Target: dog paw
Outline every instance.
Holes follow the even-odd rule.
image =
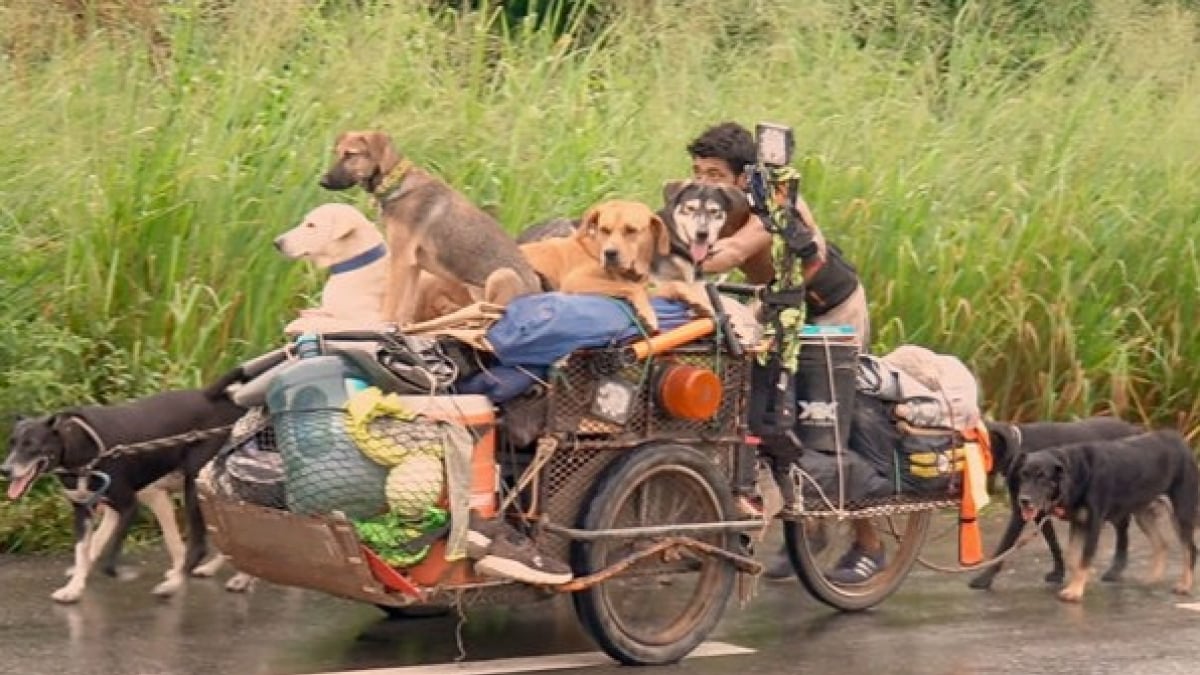
[[[51,598],[55,601],[64,604],[72,604],[78,602],[82,595],[83,587],[70,584],[61,588],[51,594]]]
[[[1191,586],[1180,583],[1176,583],[1172,589],[1172,593],[1183,596],[1191,596]]]
[[[167,578],[154,587],[151,591],[153,595],[161,597],[168,597],[173,595],[179,591],[183,583],[183,579],[182,575],[169,572]]]
[[[207,562],[194,568],[191,573],[192,577],[203,578],[209,578],[214,576],[220,569],[224,563],[224,559],[218,556]]]
[[[234,593],[244,593],[250,591],[253,587],[256,578],[250,575],[243,573],[237,573],[227,581],[224,587],[226,591]]]
[[[1060,601],[1073,603],[1080,602],[1084,593],[1081,591],[1069,588],[1065,588],[1060,590],[1057,596]]]
[[[1045,575],[1044,580],[1048,583],[1062,583],[1065,579],[1065,572],[1061,570],[1053,570]]]
[[[1107,570],[1101,577],[1101,581],[1110,583],[1119,582],[1123,579],[1123,571],[1119,570]]]

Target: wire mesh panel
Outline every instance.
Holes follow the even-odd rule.
[[[617,350],[591,350],[575,352],[551,374],[549,431],[588,437],[590,442],[612,445],[626,445],[638,439],[671,437],[681,440],[712,440],[740,436],[748,387],[749,357],[734,358],[725,352],[706,348],[686,348],[629,365],[620,365]],[[710,370],[720,379],[722,392],[720,406],[711,419],[699,420],[672,417],[658,403],[655,391],[657,372],[669,364],[684,364]],[[624,416],[605,409],[613,397],[608,391],[619,397],[626,395],[631,398]]]

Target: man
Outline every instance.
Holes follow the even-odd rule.
[[[870,345],[870,325],[865,291],[853,266],[846,261],[837,247],[825,241],[807,204],[797,195],[796,208],[812,230],[816,253],[804,261],[806,321],[818,325],[853,325],[865,351]],[[757,163],[757,146],[751,131],[736,123],[726,122],[709,128],[687,146],[692,162],[693,178],[706,183],[747,189],[746,165]],[[774,275],[771,253],[772,236],[758,217],[752,215],[746,225],[736,232],[725,233],[713,244],[709,256],[700,266],[705,274],[719,274],[738,267],[750,283],[763,284],[770,282]],[[881,571],[885,561],[882,543],[869,520],[853,520],[857,540],[827,576],[834,583],[862,583]],[[768,561],[764,575],[771,579],[787,578],[792,572],[785,550],[780,550]],[[813,536],[818,539],[822,530],[814,528]]]

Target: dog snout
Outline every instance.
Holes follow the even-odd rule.
[[[619,263],[619,251],[614,248],[607,248],[603,250],[603,262],[605,266],[610,267],[617,266]]]
[[[1020,495],[1018,498],[1019,505],[1023,508],[1031,508],[1034,506],[1033,499],[1028,496],[1024,495]]]
[[[348,189],[355,184],[354,177],[339,164],[329,169],[319,180],[319,184],[322,188],[335,191]]]
[[[273,243],[274,247],[280,252],[284,252],[284,242],[282,237],[274,239]]]
[[[12,474],[12,468],[7,461],[0,465],[0,478],[7,480],[11,478]]]

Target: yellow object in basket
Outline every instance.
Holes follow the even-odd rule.
[[[390,467],[400,464],[413,448],[406,447],[399,442],[397,437],[385,434],[372,433],[369,424],[383,415],[405,421],[415,420],[415,414],[403,406],[396,394],[383,394],[381,390],[375,387],[369,387],[354,395],[346,402],[347,420],[347,432],[364,455],[379,464]]]
[[[424,517],[429,507],[436,505],[442,494],[444,487],[444,472],[442,460],[435,456],[422,453],[413,453],[389,471],[386,482],[385,495],[391,511],[406,521],[417,522]]]

